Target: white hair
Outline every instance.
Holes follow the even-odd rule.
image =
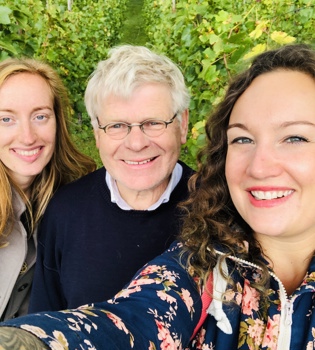
[[[129,97],[136,88],[144,84],[153,83],[163,84],[169,87],[172,98],[173,106],[173,113],[178,112],[178,118],[180,118],[183,111],[189,107],[190,97],[183,75],[177,65],[165,56],[153,52],[147,48],[142,46],[124,45],[112,48],[109,52],[108,59],[99,62],[96,69],[90,76],[85,93],[85,102],[86,108],[91,120],[93,127],[97,128],[97,118],[101,104],[107,96],[111,94],[125,98]]]

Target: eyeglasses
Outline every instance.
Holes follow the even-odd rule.
[[[136,123],[130,124],[122,122],[115,122],[104,125],[106,126],[101,126],[97,117],[97,119],[100,129],[104,130],[105,133],[113,139],[119,140],[125,138],[131,131],[131,127],[139,126],[142,132],[146,135],[150,137],[157,137],[161,135],[166,129],[169,124],[173,123],[178,113],[177,111],[169,121],[165,121],[156,119],[148,119],[140,123]]]

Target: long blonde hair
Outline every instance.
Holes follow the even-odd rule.
[[[68,129],[68,118],[70,114],[70,106],[67,91],[59,76],[54,69],[47,64],[38,60],[25,58],[25,59],[10,58],[0,62],[0,87],[10,76],[22,73],[26,73],[38,75],[46,81],[52,91],[54,111],[56,118],[56,137],[55,150],[51,159],[42,172],[35,177],[30,189],[30,195],[28,198],[22,190],[13,180],[4,164],[0,161],[0,248],[4,243],[4,238],[10,234],[14,220],[13,198],[12,187],[16,190],[22,198],[25,203],[28,210],[31,231],[33,231],[42,216],[47,205],[52,196],[59,187],[76,179],[96,169],[96,165],[94,161],[87,156],[79,152],[74,145],[70,137]]]

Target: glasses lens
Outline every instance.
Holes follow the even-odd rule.
[[[164,131],[166,127],[166,125],[164,121],[156,120],[148,120],[144,122],[142,127],[145,134],[149,136],[154,137],[161,135]]]
[[[105,130],[106,133],[111,137],[117,139],[124,138],[128,133],[128,125],[124,123],[115,123],[111,124],[108,124]]]

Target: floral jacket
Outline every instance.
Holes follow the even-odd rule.
[[[179,257],[181,245],[175,242],[170,249],[139,270],[129,285],[109,301],[96,304],[83,306],[78,309],[55,312],[46,312],[21,317],[1,324],[21,328],[34,334],[54,350],[69,349],[104,350],[108,349],[165,350],[181,349],[210,350],[253,350],[257,349],[268,350],[308,350],[315,349],[315,315],[313,311],[315,303],[315,258],[311,262],[308,273],[300,287],[289,298],[280,280],[271,272],[269,299],[262,300],[257,290],[250,286],[250,282],[260,277],[260,269],[251,263],[232,257],[226,259],[224,267],[227,271],[233,271],[233,277],[237,288],[234,292],[221,276],[217,266],[213,272],[213,298],[209,306],[205,305],[207,309],[207,316],[195,335],[194,331],[202,315],[202,288],[198,280],[194,280],[185,269],[185,257]]]

